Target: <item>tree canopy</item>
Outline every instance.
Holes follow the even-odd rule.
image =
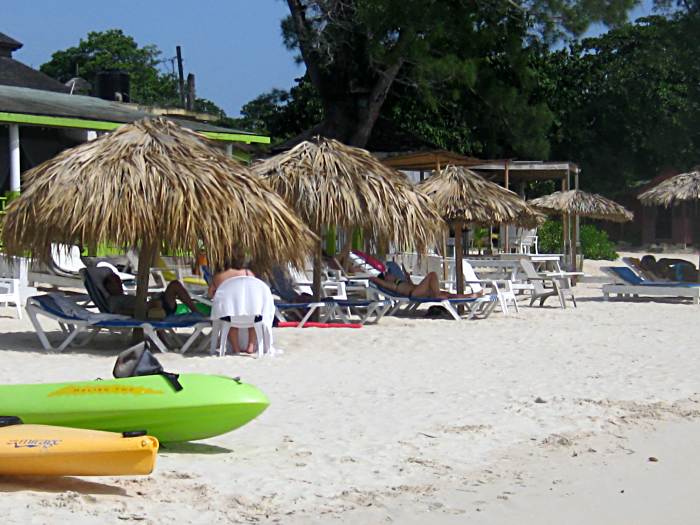
[[[436,85],[449,88],[453,100],[470,99],[490,105],[504,101],[502,110],[548,120],[541,108],[530,108],[526,92],[524,97],[516,90],[526,84],[527,45],[534,41],[551,42],[565,35],[580,35],[592,22],[599,21],[613,25],[625,22],[627,12],[639,0],[626,0],[554,2],[543,0],[497,2],[421,0],[287,0],[291,16],[282,23],[286,46],[299,50],[299,57],[306,64],[308,77],[320,97],[325,116],[318,131],[353,145],[364,146],[393,86],[398,83],[414,86],[428,103],[444,93]],[[523,84],[513,83],[506,87],[490,81],[488,77],[499,73],[516,77]],[[503,121],[504,111],[496,111],[492,117]],[[505,122],[519,132],[517,123]]]
[[[650,179],[666,168],[684,170],[697,164],[700,147],[700,65],[696,59],[700,50],[700,17],[691,13],[683,13],[669,18],[654,16],[613,30],[596,38],[587,39],[564,50],[543,53],[539,58],[540,98],[546,100],[556,117],[550,134],[553,156],[575,160],[580,164],[585,174],[583,181],[597,191],[616,192],[638,181]]]

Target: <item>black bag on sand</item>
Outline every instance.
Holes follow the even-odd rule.
[[[113,370],[113,377],[120,378],[149,375],[162,375],[168,380],[175,391],[181,391],[183,388],[178,379],[180,375],[164,371],[162,366],[149,349],[149,344],[147,340],[142,348],[132,349],[127,350],[119,354]]]

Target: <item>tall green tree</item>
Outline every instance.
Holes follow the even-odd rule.
[[[614,24],[623,22],[627,12],[639,0],[574,0],[568,2],[501,0],[463,0],[456,2],[435,0],[287,0],[291,16],[282,23],[287,47],[299,50],[311,82],[322,101],[324,118],[319,131],[353,145],[364,146],[393,86],[400,82],[415,86],[428,101],[435,96],[434,85],[441,82],[454,86],[458,96],[484,100],[487,94],[479,82],[496,63],[505,61],[503,57],[494,56],[494,48],[511,55],[509,67],[520,67],[527,42],[534,40],[550,42],[566,34],[580,35],[594,20]],[[503,99],[506,107],[519,97],[514,89],[497,90],[494,99]],[[526,102],[520,97],[520,111]],[[494,84],[486,81],[485,86],[493,88]],[[507,112],[497,111],[500,117]]]
[[[584,172],[583,181],[592,189],[613,194],[642,180],[648,180],[668,168],[685,170],[700,162],[700,64],[697,59],[700,54],[700,15],[683,12],[669,18],[654,16],[624,26],[554,53],[546,52],[540,57],[540,98],[546,101],[556,117],[550,138],[555,156],[578,161]]]

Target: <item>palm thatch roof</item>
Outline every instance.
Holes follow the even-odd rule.
[[[362,227],[372,238],[390,241],[399,249],[415,247],[420,253],[435,245],[444,231],[444,223],[428,197],[417,190],[404,175],[387,167],[365,150],[348,146],[332,139],[316,137],[311,141],[304,141],[288,151],[255,164],[252,170],[267,179],[270,184],[301,216],[317,232],[325,225],[337,225],[343,228]]]
[[[417,185],[423,192],[430,196],[437,206],[439,212],[446,221],[452,223],[456,222],[486,224],[507,223],[528,226],[544,223],[544,215],[534,209],[515,193],[495,183],[489,181],[467,168],[450,165]]]
[[[633,213],[628,210],[621,205],[600,195],[588,193],[580,190],[571,190],[567,191],[558,191],[546,196],[528,201],[530,205],[548,211],[575,215],[618,222],[624,222],[633,220]]]
[[[51,243],[115,244],[119,246],[174,250],[193,250],[203,243],[213,264],[220,262],[235,250],[244,250],[265,268],[278,261],[303,264],[304,255],[313,245],[315,236],[272,189],[243,166],[209,144],[207,139],[166,119],[153,118],[125,125],[112,133],[65,151],[23,174],[23,193],[7,209],[2,235],[7,254],[20,254],[29,249],[37,259],[49,260]]]
[[[694,200],[700,200],[700,168],[695,168],[695,170],[690,172],[681,174],[668,178],[654,187],[640,194],[638,197],[644,205],[657,205],[670,206],[683,201]]]

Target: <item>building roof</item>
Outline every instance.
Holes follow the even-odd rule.
[[[11,52],[16,50],[22,47],[23,45],[22,43],[12,38],[5,34],[0,32],[0,48],[7,50],[11,53]]]
[[[0,85],[20,87],[57,92],[67,93],[69,90],[65,85],[58,81],[41,72],[31,68],[16,60],[7,56],[0,56]]]
[[[575,163],[567,162],[520,161],[506,160],[501,160],[497,161],[486,161],[482,164],[470,166],[472,170],[492,180],[499,180],[504,181],[507,163],[508,169],[509,181],[529,181],[553,179],[565,179],[569,176],[578,172],[578,167]]]
[[[18,87],[0,85],[0,122],[11,122],[26,125],[39,125],[53,127],[63,127],[110,131],[122,124],[131,122],[154,115],[133,105],[104,100],[99,98]],[[186,128],[201,132],[214,140],[269,143],[269,138],[244,131],[240,131],[185,119],[168,117]]]
[[[410,151],[402,153],[381,155],[383,154],[375,154],[381,159],[383,163],[395,169],[411,171],[430,171],[450,165],[469,167],[487,162],[481,159],[467,156],[441,149],[433,149],[431,150]]]

